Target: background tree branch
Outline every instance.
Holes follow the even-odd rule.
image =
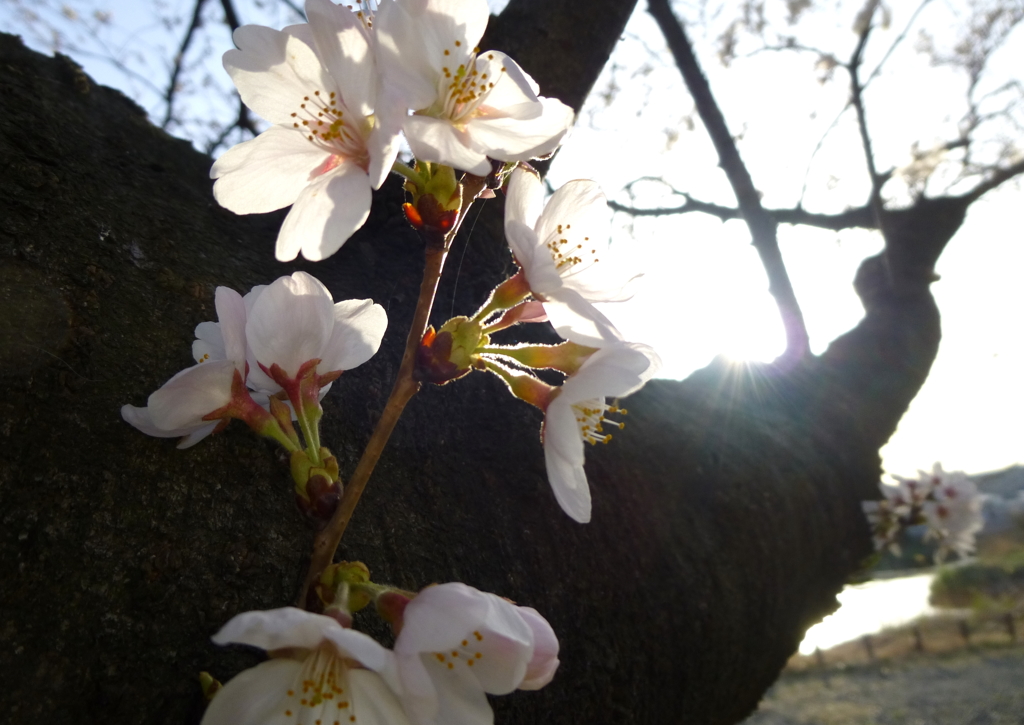
[[[776,221],[761,207],[759,194],[743,162],[730,132],[700,67],[684,30],[672,11],[668,0],[649,0],[648,7],[662,32],[718,154],[721,166],[736,196],[743,218],[751,232],[753,246],[757,251],[769,279],[769,290],[778,306],[786,334],[786,356],[798,360],[809,353],[809,340],[803,317],[778,246]]]

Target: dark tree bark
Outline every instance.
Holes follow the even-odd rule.
[[[0,380],[0,582],[0,713],[10,723],[196,723],[204,707],[195,676],[206,669],[223,681],[259,660],[257,652],[215,648],[208,637],[236,612],[289,604],[302,580],[312,532],[293,505],[285,461],[238,424],[187,451],[137,433],[118,417],[122,403],[143,404],[149,393],[189,363],[193,326],[214,317],[213,287],[223,284],[244,291],[297,268],[322,278],[337,298],[370,296],[389,310],[390,333],[377,357],[341,377],[327,399],[324,438],[349,474],[387,396],[418,287],[422,250],[400,214],[401,185],[389,182],[376,197],[368,224],[326,263],[280,265],[271,254],[281,214],[240,218],[216,206],[210,193],[209,159],[150,125],[142,111],[114,91],[94,85],[69,59],[39,57],[10,36],[0,36]],[[407,407],[343,543],[339,557],[367,562],[377,580],[413,589],[435,581],[459,580],[536,607],[549,618],[562,641],[562,667],[552,686],[495,701],[500,723],[734,723],[751,711],[812,623],[836,607],[834,596],[872,548],[859,502],[875,495],[880,469],[878,452],[925,378],[939,341],[939,317],[928,288],[932,264],[961,223],[967,201],[940,200],[889,215],[887,256],[866,261],[856,281],[868,312],[862,322],[821,356],[790,367],[712,365],[683,382],[655,381],[629,401],[629,425],[611,446],[588,451],[588,472],[595,498],[593,523],[582,527],[561,514],[545,478],[537,412],[509,397],[497,379],[477,373],[449,386],[427,388]],[[579,105],[629,14],[620,6],[612,20],[565,26],[511,14],[493,33],[494,45],[511,50],[551,96],[571,92],[544,83],[556,59],[588,70],[570,100]],[[442,284],[436,319],[475,308],[489,288],[512,268],[501,234],[501,198],[467,221]],[[535,10],[559,6],[570,15],[580,3],[537,2]]]

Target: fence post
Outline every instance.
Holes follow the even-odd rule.
[[[869,661],[875,661],[875,656],[871,636],[865,633],[862,638],[863,643],[865,647],[868,657]]]
[[[1016,628],[1014,618],[1012,612],[1008,612],[1004,614],[1004,619],[1008,633],[1012,642],[1016,641]]]
[[[960,634],[964,641],[967,646],[970,646],[970,629],[967,620],[959,620],[959,628]]]
[[[914,647],[916,652],[921,653],[925,651],[924,647],[923,636],[919,625],[915,625],[912,630],[915,642]]]

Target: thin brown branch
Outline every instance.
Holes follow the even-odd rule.
[[[426,244],[425,267],[418,299],[399,370],[390,396],[351,478],[346,484],[337,510],[325,528],[315,537],[309,566],[305,580],[297,600],[298,606],[306,606],[308,593],[319,574],[331,563],[349,522],[373,471],[407,403],[419,391],[421,384],[414,376],[417,351],[426,331],[437,288],[447,255],[470,206],[484,188],[486,179],[467,176],[463,182],[463,205],[456,225],[447,235],[442,245]]]
[[[166,129],[173,116],[173,103],[177,90],[179,77],[182,71],[185,55],[195,33],[202,21],[201,12],[206,0],[195,0],[192,18],[176,54],[169,81],[164,97],[166,105],[165,115],[160,126]]]
[[[735,193],[742,216],[751,233],[753,245],[758,253],[769,280],[769,290],[778,305],[787,337],[786,357],[797,360],[809,354],[808,333],[778,246],[776,221],[761,207],[759,195],[737,148],[707,81],[694,54],[689,40],[681,24],[672,11],[668,0],[649,0],[649,11],[659,25],[675,61],[693,98],[695,105],[716,149],[722,167]]]
[[[834,231],[856,228],[873,229],[877,228],[872,211],[868,205],[847,210],[837,214],[823,214],[810,212],[801,208],[781,209],[767,209],[766,213],[778,223],[809,226]],[[626,205],[613,201],[607,203],[613,211],[629,214],[638,217],[655,217],[696,212],[708,214],[716,217],[723,221],[742,219],[741,211],[737,208],[697,200],[686,194],[679,194],[685,198],[685,204],[676,207],[642,208]]]

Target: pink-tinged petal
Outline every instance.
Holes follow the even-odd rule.
[[[475,147],[491,157],[507,161],[523,161],[548,155],[558,147],[573,123],[574,114],[571,108],[554,99],[541,98],[542,112],[535,118],[526,121],[508,117],[490,117],[482,115],[469,120],[467,127]]]
[[[291,261],[301,251],[304,257],[312,261],[320,261],[335,253],[368,218],[372,197],[369,178],[360,167],[346,162],[330,173],[315,180],[302,191],[285,220],[279,233],[275,254],[279,261]]]
[[[202,417],[227,404],[231,398],[231,386],[236,364],[229,360],[207,362],[188,368],[178,373],[159,389],[149,396],[148,405],[152,422],[158,428],[169,431],[195,426],[205,425]]]
[[[372,113],[375,103],[377,78],[375,61],[365,27],[353,12],[328,0],[307,0],[305,8],[319,57],[336,83],[344,105],[351,111],[365,117]]]
[[[574,343],[591,347],[603,348],[622,341],[622,335],[606,316],[574,290],[563,288],[551,293],[542,293],[547,295],[543,303],[550,322],[559,336]],[[534,278],[528,277],[532,285]]]
[[[246,334],[250,349],[257,362],[268,368],[275,364],[280,365],[288,375],[294,376],[305,362],[317,358],[330,338],[334,323],[332,297],[324,285],[307,273],[297,272],[292,275],[279,278],[262,292],[253,306],[246,327]]]
[[[286,722],[284,714],[288,700],[287,690],[298,677],[302,669],[301,663],[290,659],[272,659],[240,673],[227,683],[216,695],[210,703],[200,725],[268,725]]]
[[[149,409],[126,405],[121,408],[122,418],[135,428],[147,435],[164,438],[183,437],[182,441],[176,446],[180,449],[191,447],[212,433],[218,422],[204,423],[200,425],[183,427],[179,429],[169,430],[160,429],[153,423]]]
[[[334,311],[335,323],[331,338],[321,354],[322,363],[317,367],[320,373],[352,369],[366,361],[377,352],[387,325],[387,315],[383,308],[369,300],[345,300],[335,304]]]
[[[236,291],[228,287],[218,286],[215,292],[215,305],[224,346],[226,359],[234,362],[239,371],[244,374],[245,370],[246,348],[245,327],[247,318],[245,304],[241,295]]]
[[[193,342],[192,349],[193,357],[197,363],[205,362],[211,360],[222,360],[226,358],[223,336],[221,335],[219,322],[206,321],[199,324],[195,329],[195,335],[197,339]]]
[[[254,138],[232,147],[218,158],[211,170],[211,178],[215,178],[214,195],[220,205],[238,214],[262,213],[282,208],[293,203],[310,181],[311,174],[331,156],[330,152],[311,142],[301,131],[292,128],[287,126],[273,126]]]
[[[589,523],[591,516],[591,495],[582,463],[573,463],[564,458],[545,444],[545,461],[548,478],[557,501],[565,513],[579,523]],[[546,426],[545,433],[546,438],[549,430]],[[580,439],[581,454],[583,443]]]
[[[238,89],[244,103],[259,115],[273,124],[291,124],[292,114],[299,111],[304,98],[318,90],[326,94],[336,90],[333,82],[325,72],[312,47],[294,35],[261,26],[247,25],[237,29],[232,36],[238,49],[226,51],[223,60],[224,66]]]
[[[402,630],[395,644],[395,652],[400,656],[421,653],[432,653],[438,663],[437,653],[446,657],[444,671],[451,671],[456,668],[470,670],[482,689],[492,694],[504,694],[515,689],[522,680],[533,651],[533,635],[528,625],[508,601],[459,583],[449,583],[427,588],[420,592],[405,609]],[[465,664],[472,659],[473,665]]]
[[[468,137],[465,133],[461,132],[449,121],[426,116],[413,115],[406,119],[404,127],[407,140],[412,151],[417,160],[441,163],[481,176],[489,175],[491,166],[484,153],[470,148],[466,144]]]
[[[543,616],[533,608],[518,606],[518,611],[531,629],[534,637],[534,651],[533,656],[528,665],[526,674],[518,689],[525,690],[536,690],[542,688],[552,680],[560,663],[558,656],[560,646],[557,638],[551,626]]]

